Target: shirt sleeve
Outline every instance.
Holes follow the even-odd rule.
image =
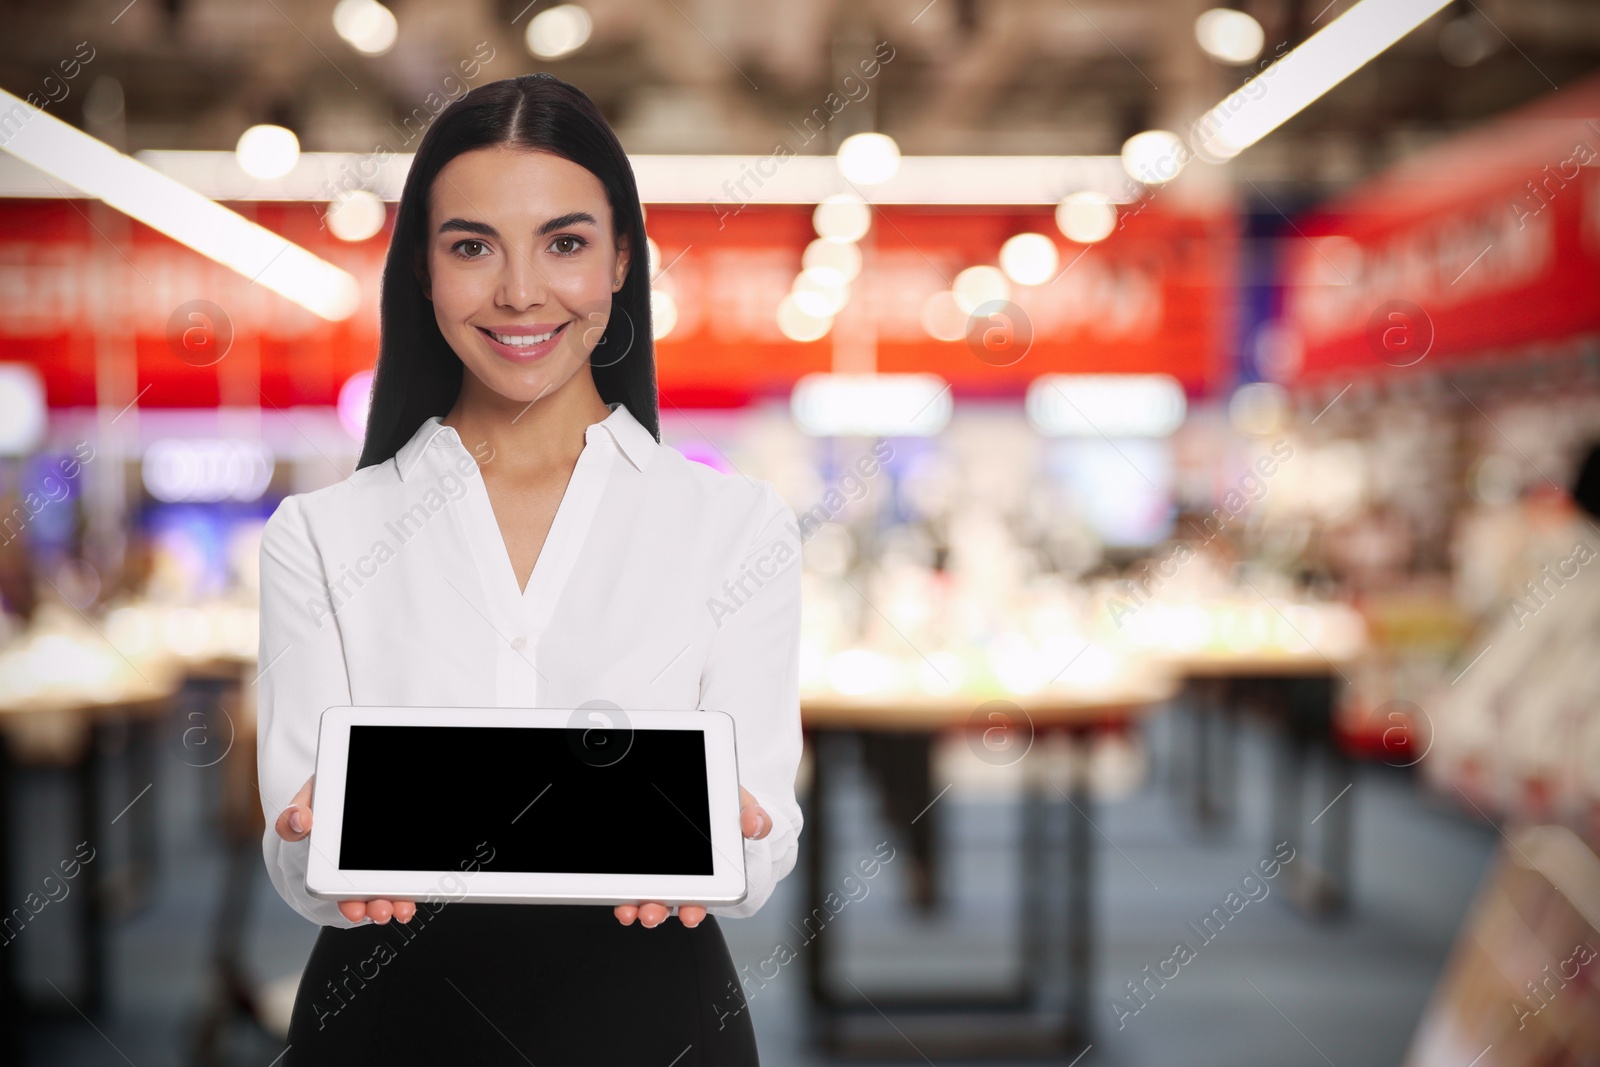
[[[368,917],[354,924],[338,910],[337,902],[311,897],[305,885],[311,838],[287,843],[276,833],[275,820],[314,771],[321,712],[330,706],[351,704],[341,638],[332,609],[321,558],[312,541],[298,496],[285,497],[263,528],[260,555],[260,629],[258,671],[258,783],[266,824],[263,842],[264,861],[275,890],[299,914],[314,924],[347,928],[372,922]]]
[[[774,826],[763,839],[744,839],[748,897],[737,905],[707,907],[707,913],[728,919],[754,915],[796,863],[803,817],[793,789],[803,747],[798,691],[801,584],[800,545],[793,511],[768,484],[762,521],[744,560],[731,577],[750,576],[743,586],[750,594],[729,613],[721,617],[701,679],[701,707],[729,714],[735,721],[739,782],[771,816]]]

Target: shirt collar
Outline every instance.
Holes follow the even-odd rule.
[[[622,402],[615,402],[608,405],[612,413],[605,420],[588,428],[588,434],[593,434],[598,427],[608,432],[623,455],[641,472],[645,471],[661,446],[647,428],[638,422]]]
[[[601,422],[591,425],[586,431],[586,442],[594,440],[596,433],[602,429],[609,435],[619,450],[640,472],[644,471],[654,457],[659,445],[649,431],[638,422],[624,404],[615,402],[608,405],[611,414]],[[396,453],[395,460],[401,479],[405,480],[412,474],[427,449],[442,434],[447,436],[438,440],[441,445],[448,443],[460,446],[460,438],[454,428],[442,423],[442,416],[434,415],[425,420],[414,434]]]

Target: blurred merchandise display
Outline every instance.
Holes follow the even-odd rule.
[[[1498,850],[1497,859],[1456,942],[1453,954],[1414,1036],[1403,1067],[1443,1067],[1476,1061],[1496,1067],[1581,1067],[1592,1062],[1600,1044],[1600,884],[1600,858],[1566,827],[1542,825],[1523,829]]]
[[[1600,842],[1600,716],[1595,701],[1600,689],[1600,532],[1600,447],[1592,448],[1574,480],[1574,501],[1557,492],[1537,492],[1521,503],[1508,523],[1502,515],[1492,520],[1503,543],[1496,601],[1489,601],[1471,649],[1479,649],[1441,698],[1436,760],[1428,768],[1434,781],[1457,788],[1479,810],[1531,820],[1564,822]],[[1481,527],[1469,532],[1481,543],[1486,540]]]

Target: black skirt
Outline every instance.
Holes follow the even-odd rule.
[[[284,1065],[430,1064],[639,1065],[757,1065],[753,1027],[729,950],[714,915],[690,929],[673,916],[655,929],[618,923],[610,906],[419,903],[412,921],[321,929],[297,991]]]

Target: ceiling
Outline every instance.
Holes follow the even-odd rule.
[[[5,4],[7,33],[0,45],[0,86],[16,94],[54,95],[51,112],[125,149],[230,149],[244,128],[267,120],[289,125],[311,151],[411,151],[403,123],[470,85],[543,68],[580,86],[601,106],[631,153],[769,153],[781,142],[798,152],[829,151],[847,134],[873,129],[893,135],[904,154],[1114,154],[1129,135],[1152,126],[1179,130],[1240,85],[1253,68],[1223,66],[1199,50],[1192,25],[1211,0],[585,0],[594,32],[580,52],[561,60],[536,60],[523,46],[523,28],[550,4],[524,0],[394,1],[400,34],[393,51],[377,58],[358,55],[335,32],[326,0],[135,0],[130,5],[30,0]],[[1238,177],[1322,194],[1360,178],[1410,150],[1600,69],[1600,4],[1590,0],[1459,0],[1241,157],[1233,165]],[[1266,31],[1266,58],[1292,46],[1338,17],[1355,0],[1242,0]],[[830,91],[838,113],[809,144],[797,132],[808,114],[827,106]],[[76,55],[87,57],[70,80],[48,80]],[[493,55],[468,82],[459,65]],[[876,55],[882,64],[866,79],[858,66]]]

